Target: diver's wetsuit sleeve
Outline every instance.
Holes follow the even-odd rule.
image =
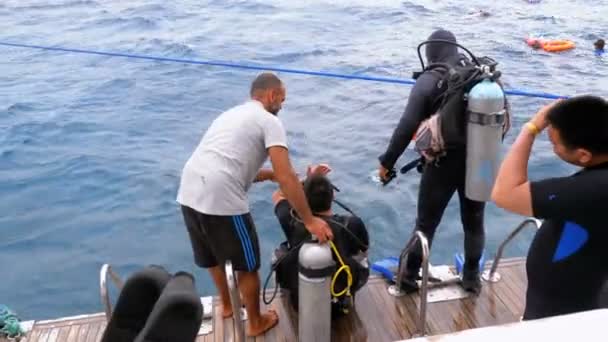
[[[351,246],[356,246],[354,255],[360,250],[364,252],[367,251],[369,244],[369,237],[368,232],[362,220],[358,217],[353,216],[349,218],[348,226],[349,230],[356,236],[357,240],[355,240],[353,236],[349,236],[350,243],[348,244]]]
[[[275,214],[278,220],[285,235],[285,237],[288,241],[292,241],[292,237],[294,228],[291,224],[291,207],[287,199],[283,199],[276,204],[275,209]]]
[[[285,199],[278,202],[275,207],[275,214],[279,222],[287,240],[292,248],[305,241],[311,239],[311,235],[302,223],[295,223],[297,222],[292,215],[293,214],[291,204]]]
[[[409,144],[421,123],[432,114],[433,99],[437,88],[438,76],[431,72],[425,72],[419,77],[411,91],[405,110],[392,136],[388,147],[384,154],[378,158],[382,166],[388,169],[392,169],[397,161]]]

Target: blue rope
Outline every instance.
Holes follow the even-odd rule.
[[[158,61],[223,67],[265,71],[269,71],[316,76],[346,79],[370,81],[387,83],[411,85],[415,85],[415,80],[411,79],[402,79],[371,76],[364,76],[343,74],[328,72],[313,71],[266,66],[260,66],[220,61],[208,61],[173,58],[122,53],[80,49],[47,46],[4,42],[0,41],[0,46],[4,46],[65,52],[115,57],[119,57]],[[506,89],[505,93],[509,95],[553,99],[565,98],[565,96],[542,92],[520,90],[516,89]]]

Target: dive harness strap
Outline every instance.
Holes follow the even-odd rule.
[[[487,114],[469,111],[468,114],[468,122],[471,123],[478,124],[484,126],[490,126],[503,125],[505,121],[506,113],[506,109],[498,112],[490,114]]]

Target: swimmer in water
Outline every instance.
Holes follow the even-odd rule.
[[[491,15],[491,13],[487,11],[481,10],[482,9],[478,10],[471,10],[473,11],[469,12],[469,15],[473,16],[486,17],[490,17]]]
[[[600,56],[604,54],[605,52],[604,45],[605,47],[605,42],[603,39],[599,39],[594,43],[595,51],[596,55]]]
[[[536,39],[538,40],[534,40],[531,44],[528,44],[534,49],[540,49],[542,48],[542,44],[540,40]]]

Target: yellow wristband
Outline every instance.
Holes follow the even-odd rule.
[[[539,128],[532,122],[527,122],[525,125],[525,126],[529,131],[531,133],[535,136],[539,134],[540,132]]]

